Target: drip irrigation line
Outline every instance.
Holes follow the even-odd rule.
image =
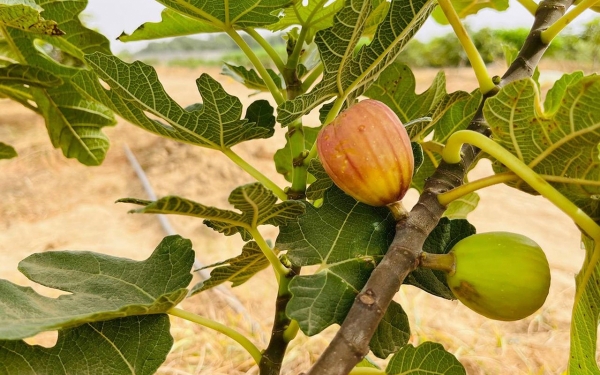
[[[252,326],[252,331],[259,334],[262,341],[266,341],[265,335],[260,324],[252,318],[245,307],[231,291],[220,284],[210,290],[217,292],[235,312],[243,316],[246,321]],[[145,172],[139,163],[137,159],[127,144],[124,144],[123,148],[126,156],[133,170],[140,181],[147,196],[151,201],[156,201],[157,197]],[[166,235],[175,235],[176,232],[165,214],[158,214],[156,215],[162,228]],[[209,272],[203,268],[204,264],[197,259],[194,259],[194,272],[198,275],[201,280],[207,280],[210,276]]]

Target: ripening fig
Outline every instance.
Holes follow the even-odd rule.
[[[401,200],[409,189],[414,169],[414,160],[409,136],[403,125],[395,113],[383,103],[369,98],[353,105],[344,111],[330,124],[322,129],[317,138],[317,150],[324,168],[335,184],[347,194],[359,201],[374,206],[385,206]]]
[[[447,282],[454,295],[464,304],[476,312],[491,319],[509,321],[522,319],[532,314],[542,306],[549,292],[550,280],[550,271],[548,262],[544,253],[537,243],[525,236],[506,232],[489,232],[470,236],[458,242],[450,252],[454,257],[454,269],[447,274]]]

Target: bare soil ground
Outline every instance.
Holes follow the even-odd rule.
[[[32,284],[17,270],[18,261],[33,253],[54,250],[89,250],[141,260],[148,256],[164,235],[155,217],[148,215],[128,215],[128,205],[112,203],[122,197],[147,198],[125,155],[123,148],[126,143],[138,158],[159,196],[174,194],[212,205],[228,207],[227,198],[231,189],[253,180],[226,158],[215,152],[161,139],[122,121],[116,127],[105,130],[113,143],[103,166],[90,168],[64,158],[49,142],[42,119],[13,103],[2,100],[0,104],[0,140],[16,147],[20,157],[0,163],[0,277],[22,285]],[[583,260],[578,231],[574,224],[553,206],[540,197],[532,197],[504,186],[497,186],[480,191],[481,203],[469,219],[480,232],[504,230],[524,234],[538,242],[546,252],[552,268],[552,283],[549,296],[543,308],[527,319],[510,323],[491,321],[472,312],[457,302],[438,299],[410,286],[403,286],[397,297],[410,318],[412,330],[411,343],[416,344],[427,340],[439,341],[465,365],[469,374],[560,374],[565,371],[568,357],[570,316],[575,287],[574,276]],[[228,338],[174,317],[172,321],[175,344],[159,374],[257,374],[252,361],[247,354]],[[245,284],[233,290],[257,324],[232,310],[218,293],[206,292],[183,303],[183,307],[236,328],[251,337],[259,347],[264,347],[270,331],[276,286],[271,270],[266,270]],[[199,260],[206,264],[239,254],[242,241],[235,237],[223,237],[204,226],[200,220],[184,217],[169,217],[177,233],[192,240]],[[158,68],[159,74],[168,92],[184,106],[201,100],[193,81],[204,71],[220,79],[228,92],[238,94],[247,104],[249,92],[228,78],[219,75],[217,69],[176,69]],[[292,343],[282,373],[293,374],[305,369],[313,362],[337,328],[332,327],[323,334],[309,339],[301,335]],[[235,150],[284,187],[284,181],[275,171],[271,156],[285,138],[280,128],[272,141],[257,141],[236,146]],[[447,73],[449,91],[474,89],[476,85],[470,69],[449,69]],[[436,74],[434,70],[417,71],[418,91],[425,89]],[[472,173],[471,178],[491,173],[490,163],[483,161]],[[52,345],[51,335],[32,338],[30,342]],[[36,285],[36,290],[48,295],[57,295],[53,291]],[[267,228],[264,235],[274,240],[277,232]],[[407,199],[409,205],[417,198],[413,192]]]

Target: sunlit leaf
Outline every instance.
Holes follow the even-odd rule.
[[[31,280],[47,287],[71,293],[55,298],[44,297],[28,287],[18,286],[6,280],[0,280],[0,293],[2,300],[0,307],[0,339],[16,340],[32,336],[40,332],[74,327],[86,323],[102,321],[121,317],[162,313],[176,305],[185,297],[192,276],[190,272],[194,259],[194,253],[191,247],[191,242],[178,236],[171,236],[164,239],[149,258],[143,261],[135,261],[89,252],[57,251],[34,254],[19,262],[19,270]]]
[[[229,197],[229,201],[239,212],[208,206],[183,198],[172,196],[164,197],[155,202],[144,200],[128,198],[117,200],[123,203],[131,203],[144,206],[145,207],[130,211],[135,213],[176,214],[204,218],[206,225],[226,235],[240,234],[245,241],[252,239],[249,231],[256,228],[260,225],[271,225],[275,226],[284,225],[294,220],[305,211],[305,205],[300,201],[288,201],[277,203],[277,197],[260,183],[254,183],[241,186],[233,190]]]
[[[307,34],[307,42],[311,42],[316,32],[327,28],[333,25],[334,17],[337,12],[341,10],[344,5],[344,0],[312,0],[306,3],[303,1],[297,1],[289,7],[283,10],[283,15],[278,22],[268,26],[268,29],[275,31],[280,31],[295,26],[301,26]]]
[[[138,27],[133,33],[129,35],[123,32],[117,39],[124,42],[156,39],[189,35],[204,33],[220,32],[222,29],[210,23],[204,21],[200,21],[180,13],[180,12],[167,8],[161,12],[161,22],[147,22]]]
[[[0,25],[6,26],[33,33],[51,35],[65,35],[59,28],[56,21],[44,19],[40,13],[44,10],[33,0],[0,0]]]
[[[600,76],[594,75],[583,77],[576,75],[567,75],[557,82],[556,88],[548,94],[548,105],[542,106],[536,84],[530,79],[521,80],[505,86],[500,93],[486,102],[483,113],[493,132],[494,140],[504,147],[552,184],[559,191],[595,220],[600,220],[600,164],[597,145],[600,141],[600,112],[596,110],[600,95]],[[508,185],[534,194],[532,189],[522,181],[508,182]],[[493,164],[495,173],[507,172],[507,168],[496,160]]]
[[[232,283],[232,287],[238,286],[244,283],[257,273],[269,266],[269,262],[259,247],[256,242],[252,241],[245,244],[242,250],[242,254],[236,257],[204,267],[201,269],[213,268],[210,274],[210,278],[200,282],[194,286],[190,292],[190,296],[214,287],[228,281]]]
[[[451,202],[444,213],[444,217],[451,219],[466,219],[468,214],[475,210],[479,202],[480,198],[476,192],[472,192],[465,195]]]
[[[278,21],[277,13],[282,9],[290,5],[293,0],[246,0],[224,1],[188,0],[156,0],[160,3],[169,8],[196,20],[196,28],[201,23],[206,26],[202,26],[210,29],[215,28],[225,30],[231,27],[239,29],[250,27],[264,27]],[[171,26],[170,22],[167,26]]]
[[[1,87],[3,93],[27,106],[28,100],[34,101],[37,107],[36,111],[45,117],[47,129],[54,147],[61,148],[65,156],[75,158],[85,165],[100,165],[104,159],[109,146],[108,138],[102,133],[102,127],[113,125],[115,120],[111,111],[95,101],[86,99],[71,85],[70,80],[80,69],[70,64],[83,65],[84,54],[99,51],[110,54],[109,41],[102,35],[83,26],[78,17],[87,4],[87,0],[71,0],[66,7],[64,1],[51,0],[43,2],[43,17],[56,21],[59,29],[66,33],[62,37],[31,33],[18,28],[6,26],[5,38],[13,53],[18,56],[21,63],[34,67],[61,79],[64,83],[59,86],[46,88],[30,87],[26,90],[21,90],[8,86]],[[38,73],[37,79],[43,77]],[[51,78],[51,83],[57,79]]]
[[[263,80],[254,69],[248,69],[242,66],[236,66],[231,64],[225,63],[221,74],[228,76],[241,83],[249,89],[254,90],[269,92],[269,89]],[[279,89],[282,89],[282,79],[271,69],[267,69],[267,71]]]
[[[478,90],[470,94],[460,91],[449,94],[441,100],[431,114],[432,121],[425,126],[418,129],[412,129],[408,127],[409,134],[415,139],[423,141],[425,136],[429,136],[433,132],[430,140],[444,145],[450,135],[457,131],[466,129],[476,112],[481,100],[481,95]],[[420,192],[422,192],[426,179],[432,175],[439,164],[442,156],[424,147],[424,159],[423,163],[411,182],[411,187],[415,188]]]
[[[571,322],[571,338],[569,368],[571,374],[585,374],[596,375],[600,374],[600,370],[596,361],[597,349],[597,330],[600,317],[600,289],[598,286],[600,283],[600,265],[597,258],[600,253],[600,248],[599,244],[595,244],[591,239],[584,236],[583,241],[586,254],[585,261],[580,271],[576,277],[576,290],[575,305],[573,311],[573,316]]]
[[[420,374],[435,375],[466,375],[465,369],[455,357],[455,356],[445,350],[441,344],[430,342],[425,342],[416,347],[409,344],[403,348],[391,358],[385,371],[389,375]]]
[[[380,24],[370,44],[361,48],[359,52],[355,54],[355,48],[360,38],[371,10],[371,0],[347,0],[343,9],[335,15],[333,27],[317,32],[315,40],[320,52],[324,68],[323,79],[309,92],[279,106],[278,111],[278,120],[284,125],[309,112],[323,103],[335,97],[348,98],[355,98],[362,94],[384,69],[392,63],[405,45],[422,25],[435,5],[433,1],[424,0],[396,1],[392,2],[386,17]]]
[[[478,13],[481,10],[487,8],[493,9],[499,11],[503,11],[509,8],[509,0],[451,0],[452,5],[460,18],[464,18],[470,15]],[[432,17],[439,23],[443,25],[448,25],[449,23],[441,8],[437,7],[432,13]]]
[[[99,77],[110,86],[110,90],[105,89],[93,74],[83,70],[73,78],[73,82],[80,92],[100,101],[125,119],[149,131],[162,136],[212,149],[225,150],[241,142],[253,139],[271,137],[274,132],[274,121],[255,123],[241,117],[243,108],[239,99],[225,92],[221,84],[207,74],[202,74],[196,81],[203,103],[190,109],[184,109],[167,94],[159,80],[155,68],[138,61],[128,64],[116,57],[97,53],[86,56],[86,60]],[[265,99],[254,102],[252,111],[248,109],[248,113],[254,113],[259,106],[262,114],[267,109],[272,113],[273,109]],[[148,113],[163,119],[164,123],[148,116]]]
[[[415,94],[416,81],[414,75],[409,67],[399,62],[394,62],[382,72],[365,93],[365,96],[383,102],[395,112],[401,121],[405,124],[411,121],[431,115],[433,111],[440,103],[443,98],[447,95],[446,90],[446,81],[444,72],[439,72],[434,79],[429,88],[420,94]],[[410,131],[409,135],[413,141],[418,141],[425,137],[428,133],[423,131],[415,131],[416,125],[408,128]],[[421,125],[427,126],[429,123]]]

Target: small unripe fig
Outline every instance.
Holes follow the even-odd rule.
[[[454,271],[447,274],[447,282],[454,295],[465,305],[476,312],[489,318],[497,320],[510,321],[522,319],[532,314],[542,306],[549,292],[550,280],[550,268],[543,250],[532,240],[522,235],[505,232],[489,232],[470,236],[458,242],[449,253],[455,256]]]
[[[414,160],[409,136],[396,114],[386,104],[369,98],[353,105],[344,111],[330,124],[322,129],[317,138],[317,150],[324,168],[335,184],[347,194],[359,201],[374,206],[383,206],[397,202],[403,198],[410,186],[414,167]]]

